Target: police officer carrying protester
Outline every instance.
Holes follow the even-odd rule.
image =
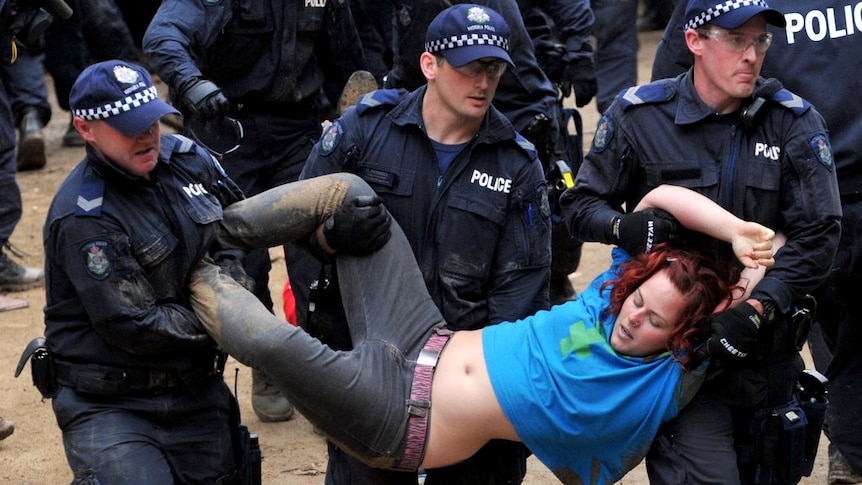
[[[185,128],[201,120],[218,120],[227,116],[240,122],[244,136],[237,150],[224,154],[221,162],[226,170],[248,196],[296,179],[313,145],[320,136],[322,119],[334,117],[333,108],[347,79],[354,71],[366,68],[362,47],[347,2],[284,0],[166,0],[161,4],[144,37],[144,50],[153,67],[173,91],[175,102],[185,116]],[[266,378],[264,374],[255,370],[253,374],[252,403],[254,411],[262,421],[283,421],[293,417],[293,407]],[[268,288],[269,254],[265,249],[250,253],[245,271],[255,279],[256,293],[269,309],[273,304]],[[290,262],[296,251],[285,245],[289,273],[295,267]],[[199,131],[194,138],[214,146],[219,140],[203,140]]]
[[[858,96],[858,84],[846,81],[848,73],[858,68],[862,47],[862,24],[858,15],[859,4],[829,0],[773,0],[770,5],[784,14],[787,24],[783,29],[773,28],[772,45],[761,69],[764,75],[778,78],[786,88],[803,96],[815,106],[828,124],[830,141],[833,151],[843,214],[841,240],[828,279],[814,294],[817,300],[817,321],[829,347],[825,353],[813,341],[810,349],[818,369],[823,368],[829,383],[829,404],[825,429],[830,442],[828,484],[862,483],[862,387],[862,355],[859,350],[862,339],[862,301],[858,298],[862,291],[862,203],[862,151],[858,149],[862,134],[862,104],[847,101]],[[657,51],[653,72],[653,79],[674,76],[691,66],[691,56],[685,46],[683,31],[685,4],[677,6]]]
[[[570,230],[583,239],[619,244],[633,251],[646,249],[674,235],[674,224],[659,213],[643,215],[622,212],[622,205],[632,207],[647,191],[661,184],[683,185],[702,193],[740,217],[760,223],[786,235],[788,241],[776,255],[776,262],[743,305],[714,316],[707,346],[714,365],[721,371],[705,383],[692,403],[659,434],[646,461],[651,483],[752,483],[754,471],[771,471],[755,462],[737,467],[737,452],[755,453],[748,430],[757,411],[773,409],[790,401],[802,365],[791,320],[786,317],[793,305],[825,280],[839,241],[841,210],[833,156],[824,120],[810,103],[782,87],[778,81],[758,76],[772,38],[766,24],[784,27],[785,17],[761,0],[689,0],[685,10],[685,42],[694,59],[693,67],[679,76],[624,90],[600,120],[594,140],[573,188],[562,195]],[[716,244],[719,256],[726,257],[728,248]],[[771,477],[759,476],[760,483],[770,483]]]
[[[75,483],[167,484],[172,483],[202,484],[223,483],[236,472],[232,432],[238,421],[237,404],[221,375],[225,357],[204,330],[190,306],[187,278],[195,263],[208,254],[242,278],[240,252],[212,247],[223,207],[242,198],[242,193],[207,152],[184,136],[160,135],[159,118],[177,111],[159,99],[148,72],[135,64],[117,60],[94,64],[83,71],[70,92],[75,126],[87,143],[85,159],[75,167],[58,190],[50,208],[44,232],[46,275],[45,340],[53,359],[56,388],[50,395]]]
[[[413,91],[386,89],[365,95],[325,132],[303,169],[302,179],[346,170],[362,177],[383,199],[388,210],[404,230],[432,297],[451,330],[474,329],[509,320],[516,320],[548,307],[548,285],[550,256],[550,225],[545,176],[534,149],[492,105],[502,74],[512,67],[509,26],[500,14],[485,5],[457,4],[440,12],[426,29],[424,52],[417,57],[427,84]],[[427,470],[426,484],[487,484],[520,483],[526,471],[526,452],[520,443],[494,441],[461,465]],[[327,476],[328,484],[374,484],[417,483],[417,473],[373,469],[332,446]],[[330,306],[341,306],[337,293]],[[316,301],[316,313],[325,310]],[[463,240],[469,233],[470,245]]]

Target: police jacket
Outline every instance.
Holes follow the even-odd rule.
[[[760,223],[786,235],[787,242],[752,294],[753,298],[774,300],[781,311],[787,311],[792,301],[811,291],[826,277],[838,243],[841,212],[833,159],[823,119],[809,103],[770,80],[760,79],[754,93],[768,98],[752,125],[747,127],[740,113],[718,115],[701,101],[692,84],[692,70],[676,77],[623,91],[600,120],[591,148],[576,178],[575,186],[563,194],[561,202],[570,232],[583,240],[612,243],[611,219],[622,212],[622,204],[631,209],[650,190],[664,183],[687,187],[705,195],[740,218]],[[721,253],[731,257],[725,245]]]
[[[544,174],[532,146],[515,131],[508,120],[492,107],[478,133],[441,176],[434,147],[425,130],[421,112],[422,100],[426,91],[424,87],[413,92],[382,90],[364,96],[325,132],[307,161],[301,177],[307,178],[333,172],[348,171],[360,175],[384,200],[387,208],[406,234],[431,295],[450,327],[457,329],[481,328],[491,323],[519,319],[549,306],[548,289],[550,257],[550,225]]]
[[[194,266],[210,250],[217,224],[222,220],[222,206],[240,199],[242,195],[209,154],[184,137],[166,135],[161,137],[159,160],[149,180],[129,175],[105,161],[88,145],[86,159],[76,166],[60,187],[50,207],[44,232],[47,300],[45,309],[46,335],[49,350],[58,359],[71,363],[134,368],[175,369],[181,376],[207,364],[212,369],[215,344],[207,335],[190,306],[187,279]]]
[[[785,16],[788,25],[783,29],[769,25],[773,40],[762,67],[762,76],[778,78],[786,88],[810,101],[824,117],[829,128],[829,139],[833,149],[840,192],[843,200],[862,200],[862,152],[859,148],[862,135],[862,104],[854,102],[859,93],[859,84],[853,80],[862,76],[862,65],[858,61],[862,51],[862,32],[859,27],[858,2],[852,12],[847,2],[799,0],[782,0],[770,3],[771,8],[779,9]],[[669,23],[676,28],[666,30],[657,51],[653,72],[653,79],[676,76],[691,65],[691,55],[686,46],[682,29],[685,6],[684,2],[679,2]],[[828,59],[822,55],[829,51]]]
[[[163,0],[144,37],[143,46],[150,62],[165,82],[177,90],[194,78],[206,78],[218,85],[228,99],[235,103],[273,109],[283,106],[316,99],[324,89],[333,105],[350,74],[355,70],[366,68],[362,47],[346,0]]]

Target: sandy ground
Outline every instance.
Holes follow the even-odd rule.
[[[14,379],[13,372],[22,350],[31,339],[43,334],[44,289],[38,289],[9,295],[26,299],[30,305],[26,308],[0,313],[0,415],[16,424],[15,434],[0,443],[0,483],[20,485],[70,483],[72,476],[64,457],[61,439],[49,401],[42,402],[36,389],[32,385],[28,367],[20,378]],[[225,372],[227,381],[234,387],[236,370],[236,387],[243,415],[252,432],[259,434],[263,456],[263,484],[323,485],[327,451],[323,439],[312,432],[312,426],[300,416],[283,423],[261,423],[250,408],[251,375],[247,368],[230,359]],[[26,263],[32,266],[41,266],[43,258],[41,231],[51,199],[56,189],[72,168],[83,156],[83,148],[62,148],[60,140],[68,122],[68,114],[57,109],[45,133],[49,164],[41,171],[21,173],[18,178],[23,198],[23,218],[12,237],[12,243],[27,252]],[[598,244],[586,244],[580,269],[571,277],[577,289],[581,289],[597,274],[609,265],[609,248]],[[642,81],[647,79],[659,33],[642,34],[639,68]],[[279,250],[273,250],[274,264],[270,287],[280,314],[282,286],[286,272]],[[537,485],[558,483],[551,473],[533,457],[530,462],[525,485]],[[803,480],[803,484],[826,484],[825,447],[823,438],[816,468],[812,478]],[[581,109],[587,140],[591,139],[598,117],[595,104]],[[647,484],[642,464],[622,480],[623,484]],[[166,90],[162,84],[160,91],[165,94]]]

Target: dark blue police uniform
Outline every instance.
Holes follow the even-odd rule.
[[[324,133],[303,170],[302,179],[345,170],[361,176],[384,200],[386,207],[405,232],[431,295],[450,329],[475,329],[508,320],[514,320],[547,308],[550,256],[550,224],[545,177],[532,145],[516,132],[509,121],[492,106],[474,139],[463,148],[441,175],[434,146],[424,130],[421,108],[426,86],[413,92],[382,90],[363,96],[357,106],[350,109]],[[474,484],[520,483],[526,470],[523,445],[496,440],[463,464],[429,471],[425,483]],[[416,474],[375,470],[336,452],[332,453],[327,483],[359,483],[416,484]]]
[[[787,235],[787,241],[763,280],[753,289],[752,298],[774,301],[779,312],[787,312],[793,302],[816,288],[827,275],[838,242],[841,216],[834,162],[823,118],[807,101],[769,81],[758,79],[755,97],[761,91],[768,100],[754,123],[745,123],[741,112],[719,115],[703,103],[694,90],[691,70],[680,76],[623,91],[600,120],[590,151],[576,178],[575,187],[563,194],[562,202],[570,231],[585,240],[613,243],[610,220],[622,212],[622,204],[631,209],[650,190],[662,184],[680,185],[700,192],[743,219],[757,222]],[[656,439],[661,450],[674,449],[673,437],[694,437],[705,455],[701,461],[711,470],[689,470],[691,483],[704,483],[701,472],[725,474],[736,467],[729,411],[744,412],[788,402],[795,378],[802,364],[783,318],[773,326],[765,325],[761,330],[764,360],[727,370],[705,384],[694,401],[671,424],[681,427]],[[726,243],[716,246],[724,260],[733,258]],[[683,453],[696,454],[687,448]]]
[[[243,124],[244,136],[238,149],[224,156],[220,162],[235,181],[249,197],[272,187],[296,180],[313,145],[321,134],[320,119],[334,117],[333,108],[349,76],[356,70],[366,68],[362,46],[346,1],[246,0],[165,0],[160,7],[144,36],[144,49],[151,63],[163,80],[177,92],[185,84],[197,77],[203,77],[218,85],[231,104],[229,115]],[[255,278],[258,297],[271,309],[272,303],[267,287],[270,264],[267,251],[256,251],[249,259],[248,273]]]
[[[548,214],[545,179],[531,144],[515,132],[508,120],[495,109],[490,109],[486,120],[472,142],[458,155],[444,173],[440,174],[434,147],[424,132],[421,106],[426,87],[410,93],[382,89],[363,97],[355,108],[351,108],[325,132],[306,164],[302,179],[345,170],[359,175],[384,199],[387,209],[401,226],[410,241],[429,291],[452,330],[475,329],[527,315],[548,307],[547,282],[550,259]]]
[[[221,355],[191,309],[186,281],[195,264],[210,251],[218,223],[222,220],[222,207],[242,198],[242,194],[206,152],[184,136],[162,135],[159,159],[148,180],[125,173],[104,160],[88,145],[86,159],[77,165],[59,189],[50,208],[44,232],[47,298],[45,312],[47,346],[54,358],[58,386],[53,402],[69,462],[78,480],[93,474],[102,483],[211,483],[235,470],[229,420],[233,398],[217,369]]]
[[[862,34],[857,26],[857,18],[846,8],[836,8],[839,4],[830,1],[782,0],[773,6],[785,15],[787,26],[783,29],[772,27],[773,41],[763,64],[762,75],[780,79],[785,87],[805,97],[821,112],[829,127],[829,138],[833,150],[843,213],[841,239],[829,278],[815,293],[818,304],[818,322],[829,347],[824,353],[814,341],[810,346],[815,363],[829,378],[829,407],[827,421],[827,434],[858,475],[862,473],[862,410],[862,354],[858,351],[862,338],[862,301],[858,298],[862,291],[862,182],[862,152],[858,149],[862,136],[862,107],[851,100],[858,96],[858,84],[842,80],[858,78],[860,66],[856,60],[862,51]],[[652,74],[654,79],[674,76],[691,66],[691,55],[685,44],[683,30],[685,5],[681,1],[675,10],[658,48]],[[828,51],[829,57],[826,63],[823,56]]]

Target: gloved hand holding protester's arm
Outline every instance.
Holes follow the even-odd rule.
[[[388,241],[391,235],[390,229],[391,217],[383,204],[383,200],[378,196],[358,196],[350,200],[345,201],[338,210],[328,218],[316,231],[317,240],[322,250],[328,254],[340,252],[358,255],[365,255],[378,250]]]

